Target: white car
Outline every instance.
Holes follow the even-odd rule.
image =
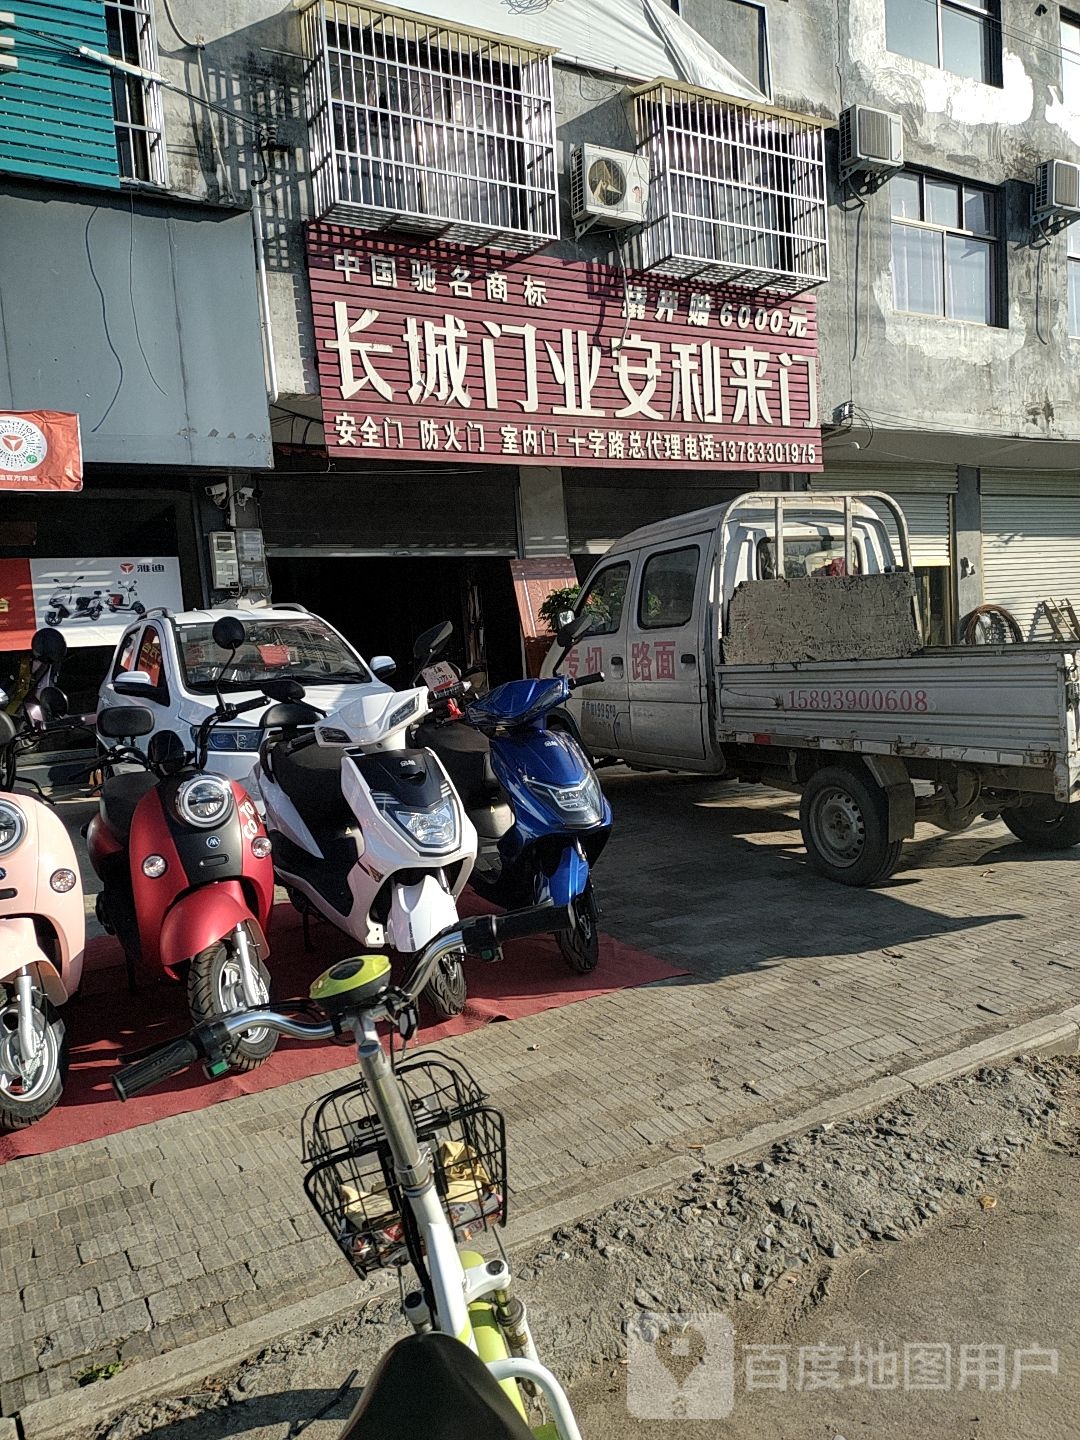
[[[145,705],[155,716],[155,731],[173,729],[190,750],[200,724],[215,709],[215,688],[232,703],[258,696],[261,681],[286,677],[302,683],[309,703],[329,713],[348,702],[362,686],[364,694],[388,693],[393,689],[383,682],[396,668],[389,656],[378,657],[369,665],[329,623],[297,606],[269,608],[245,608],[153,613],[133,621],[121,637],[99,692],[97,713],[115,705]],[[260,742],[259,720],[263,710],[257,707],[230,723],[219,725],[210,733],[208,769],[244,783],[250,778]],[[215,621],[227,614],[243,622],[248,637],[232,658],[213,643],[211,632]],[[125,673],[124,694],[118,693],[113,682]],[[145,749],[150,735],[137,742]]]

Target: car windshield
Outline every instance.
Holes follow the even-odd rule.
[[[844,554],[844,537],[823,533],[813,537],[784,539],[784,566],[786,579],[808,576],[842,576],[848,574]],[[774,556],[774,543],[771,537],[759,541],[757,549],[759,579],[777,578]],[[853,536],[854,573],[862,573],[861,541],[858,536]]]
[[[371,681],[370,673],[359,657],[336,633],[317,619],[306,617],[295,620],[243,619],[247,637],[230,662],[228,652],[220,649],[212,639],[212,622],[177,627],[180,652],[187,688],[197,693],[212,693],[217,683],[223,691],[238,691],[256,688],[264,681],[285,677],[309,684]]]

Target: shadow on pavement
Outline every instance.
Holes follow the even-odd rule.
[[[194,1415],[170,1421],[143,1433],[145,1440],[222,1440],[226,1437],[241,1436],[270,1427],[275,1440],[287,1440],[293,1422],[319,1417],[324,1422],[345,1421],[359,1398],[360,1390],[359,1385],[337,1400],[337,1390],[327,1389],[292,1390],[249,1398],[240,1398],[226,1407],[215,1405]],[[310,1436],[315,1427],[309,1425],[300,1433]]]

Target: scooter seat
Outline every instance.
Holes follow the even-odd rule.
[[[417,730],[417,744],[434,751],[444,766],[467,812],[491,806],[493,800],[500,796],[501,789],[492,768],[489,741],[483,734],[462,722],[439,726],[422,723]]]
[[[434,1332],[401,1338],[384,1356],[375,1369],[339,1440],[447,1440],[532,1440],[531,1429],[476,1354],[460,1341],[445,1333]]]
[[[157,786],[158,778],[147,770],[140,771],[116,775],[105,781],[101,793],[99,807],[102,820],[112,834],[120,841],[127,843],[135,811],[142,798]]]
[[[356,823],[341,789],[341,750],[309,743],[293,750],[284,744],[274,747],[272,765],[273,777],[309,826],[338,829]]]

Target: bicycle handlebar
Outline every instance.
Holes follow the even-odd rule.
[[[339,1029],[332,1021],[302,1022],[267,1007],[234,1011],[187,1033],[120,1067],[112,1077],[113,1090],[122,1102],[178,1073],[197,1061],[221,1055],[232,1037],[248,1029],[266,1028],[298,1040],[321,1040],[333,1038]],[[400,989],[386,991],[377,1003],[362,1008],[377,1019],[390,1018],[387,1001],[398,999],[407,1004],[415,1003],[439,961],[456,950],[472,951],[493,948],[504,941],[569,929],[574,921],[569,907],[542,906],[506,915],[487,915],[465,918],[436,937],[426,946],[409,978]],[[359,1019],[359,1010],[355,1017],[346,1012],[342,1019],[345,1028],[354,1028],[350,1021]]]

